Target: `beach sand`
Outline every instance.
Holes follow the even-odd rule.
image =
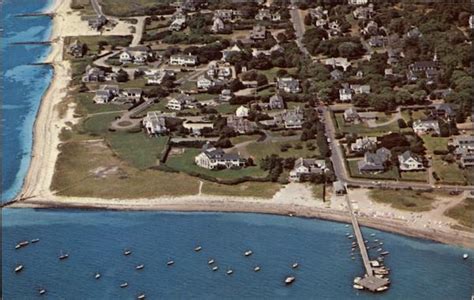
[[[71,75],[70,62],[63,60],[62,52],[65,35],[89,35],[89,30],[70,8],[70,0],[57,0],[50,9],[55,14],[51,39],[53,41],[51,53],[46,60],[54,67],[54,77],[43,99],[35,122],[33,147],[31,164],[19,197],[10,207],[102,209],[121,210],[203,211],[240,212],[254,212],[317,218],[346,222],[350,221],[344,198],[339,196],[331,196],[331,201],[325,202],[314,198],[310,189],[306,184],[288,184],[271,199],[203,195],[199,194],[185,197],[165,197],[153,199],[109,199],[66,197],[54,195],[50,188],[59,151],[58,147],[60,143],[59,135],[62,129],[70,127],[71,123],[77,123],[73,116],[74,106],[69,106],[65,114],[61,117],[57,109],[58,104],[66,97]],[[349,190],[349,197],[353,200],[362,225],[406,235],[430,239],[445,243],[454,244],[474,248],[474,236],[471,232],[456,230],[450,226],[457,222],[444,216],[442,212],[453,204],[451,199],[439,199],[439,205],[433,211],[426,213],[411,213],[394,209],[389,206],[376,203],[370,200],[367,189]],[[125,27],[120,25],[116,27],[118,32],[126,33]]]

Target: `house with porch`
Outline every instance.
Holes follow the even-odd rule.
[[[425,168],[423,163],[423,159],[419,156],[415,154],[408,150],[398,156],[399,166],[400,171],[415,171],[424,170]]]
[[[309,179],[314,175],[319,175],[323,174],[328,171],[325,160],[315,159],[306,159],[301,157],[295,161],[294,168],[290,171],[289,176],[289,181],[297,182],[301,182]]]
[[[213,147],[208,143],[203,146],[201,153],[195,157],[195,163],[200,167],[211,170],[224,169],[239,169],[246,166],[246,159],[242,158],[239,154],[231,153],[225,153],[222,149]]]

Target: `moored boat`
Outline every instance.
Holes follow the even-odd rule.
[[[141,264],[136,266],[136,270],[142,270],[144,268],[144,264]]]
[[[218,266],[214,266],[212,269],[212,271],[217,271],[218,270]]]
[[[388,287],[387,286],[383,286],[378,288],[375,290],[378,292],[380,292],[388,290]]]
[[[294,276],[290,276],[286,277],[284,281],[286,285],[289,285],[293,283],[296,279]]]
[[[39,294],[42,295],[43,295],[47,292],[46,289],[42,288],[39,288],[38,291]]]
[[[208,262],[209,265],[211,265],[215,263],[215,260],[214,259],[210,259]]]
[[[258,266],[256,266],[254,269],[255,272],[258,272],[262,269]]]
[[[250,250],[246,250],[248,251],[245,251],[244,255],[247,256],[249,256],[253,254],[254,253]]]
[[[131,254],[133,252],[131,250],[127,249],[125,249],[123,253],[126,257],[127,256]]]
[[[64,260],[68,258],[69,256],[69,254],[67,253],[63,253],[61,250],[61,253],[58,258],[60,259],[58,260]]]
[[[381,255],[387,255],[390,253],[388,251],[384,251],[379,254]]]
[[[200,246],[198,246],[193,249],[195,250],[193,251],[198,252],[202,250],[202,247]]]
[[[364,289],[363,286],[362,286],[358,284],[353,284],[353,288],[355,289],[362,290]]]
[[[128,282],[124,282],[121,284],[120,285],[121,288],[125,288],[128,287]]]
[[[141,295],[140,293],[137,297],[137,299],[141,300],[146,298],[145,294],[143,292]]]
[[[17,273],[21,272],[24,268],[24,266],[20,264],[21,265],[17,265],[14,270],[15,273]]]
[[[463,259],[466,259],[470,256],[466,253],[463,254]]]
[[[175,261],[171,260],[167,262],[167,265],[170,266],[174,264],[174,262]]]
[[[23,247],[26,247],[29,243],[29,241],[25,240],[20,242],[15,246],[15,249],[19,249]]]
[[[292,268],[294,269],[299,267],[299,264],[295,262],[295,263],[292,264]]]
[[[40,239],[38,238],[34,238],[36,239],[32,239],[31,242],[32,243],[36,243],[40,241]]]
[[[229,275],[233,274],[233,270],[231,269],[230,269],[225,273],[228,275]]]
[[[94,277],[96,280],[100,278],[101,276],[101,274],[99,273],[95,273]]]

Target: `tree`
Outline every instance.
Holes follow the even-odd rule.
[[[117,73],[116,81],[119,82],[127,82],[129,80],[129,76],[127,72],[122,69],[120,69]]]

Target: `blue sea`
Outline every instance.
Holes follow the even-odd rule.
[[[32,63],[42,62],[50,50],[50,46],[38,45],[14,45],[18,42],[41,41],[48,40],[51,32],[51,20],[47,17],[18,18],[14,16],[21,13],[37,12],[46,8],[51,3],[46,0],[5,0],[0,4],[2,25],[1,60],[2,82],[1,86],[2,100],[0,119],[2,148],[0,152],[2,165],[1,188],[1,201],[3,202],[13,199],[19,192],[29,166],[33,139],[32,135],[34,122],[42,96],[47,88],[52,77],[52,69],[48,66],[31,66]]]
[[[14,209],[5,209],[3,216],[3,278],[4,299],[31,299],[38,296],[38,287],[47,289],[47,299],[134,299],[139,293],[145,293],[148,299],[275,299],[280,298],[303,299],[469,299],[472,292],[472,259],[474,252],[459,248],[364,228],[363,232],[371,245],[376,238],[384,243],[383,248],[391,252],[384,261],[391,270],[391,288],[386,293],[377,295],[352,289],[352,278],[363,275],[363,267],[359,256],[351,260],[351,241],[345,235],[352,230],[343,224],[319,220],[256,214],[226,213],[180,213],[77,211]],[[17,250],[13,249],[18,241],[39,238],[39,242]],[[282,281],[288,274],[297,277],[293,285],[285,286]],[[208,263],[213,258],[220,269],[214,273]],[[13,270],[17,264],[24,264],[24,270],[16,275]],[[70,254],[68,259],[60,261],[58,257],[61,252]],[[122,254],[125,247],[133,251],[129,257]],[[136,271],[135,265],[145,264],[144,270]],[[246,257],[242,254],[249,249],[253,251],[253,255]],[[94,277],[96,271],[103,275],[98,281]],[[469,253],[471,258],[463,260],[462,253]],[[257,264],[262,270],[257,273],[252,270]],[[119,288],[122,282],[128,282],[128,288]],[[294,262],[300,263],[297,269],[290,268]],[[174,266],[166,266],[169,260],[175,260]],[[199,245],[203,247],[199,253],[193,250]],[[231,275],[226,274],[227,268],[235,272]]]

